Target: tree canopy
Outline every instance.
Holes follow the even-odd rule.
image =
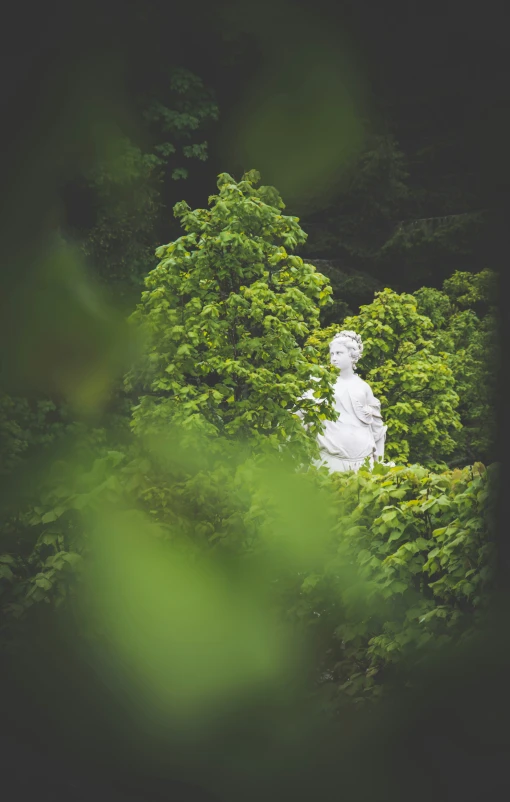
[[[328,369],[317,364],[313,347],[304,344],[319,324],[319,309],[328,302],[331,291],[328,280],[299,257],[288,254],[306,239],[297,218],[282,215],[283,203],[273,187],[256,187],[260,177],[254,170],[237,183],[228,173],[218,177],[218,194],[209,197],[210,209],[191,210],[185,202],[173,209],[187,233],[175,241],[156,250],[161,262],[146,278],[147,289],[131,320],[142,324],[147,337],[148,361],[128,376],[128,389],[140,387],[141,399],[134,412],[134,429],[146,429],[159,420],[204,427],[204,431],[230,436],[237,435],[281,448],[290,440],[296,447],[314,443],[311,438],[327,408],[319,414],[312,402],[302,401],[306,431],[294,413],[299,399],[309,387],[312,373],[318,380],[315,394],[330,397]]]

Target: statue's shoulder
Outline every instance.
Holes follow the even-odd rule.
[[[347,382],[345,386],[352,400],[359,404],[363,405],[367,403],[370,391],[369,385],[358,376],[355,376]]]
[[[364,380],[357,376],[356,377],[357,380],[355,384],[357,394],[363,394],[367,399],[369,403],[378,402],[374,395],[373,391],[370,385]]]
[[[371,392],[371,390],[370,386],[367,382],[357,375],[355,376],[355,380],[353,383],[357,390],[360,391]]]

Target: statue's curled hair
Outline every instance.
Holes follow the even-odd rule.
[[[363,354],[363,345],[361,337],[353,331],[347,330],[343,330],[335,335],[329,346],[331,350],[332,344],[338,344],[340,343],[346,347],[350,355],[354,367]]]

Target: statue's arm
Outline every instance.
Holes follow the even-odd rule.
[[[375,441],[374,458],[383,459],[384,455],[384,448],[387,426],[385,426],[382,419],[380,402],[375,397],[370,386],[362,380],[362,384],[356,392],[351,394],[351,400],[357,416],[361,421],[369,426],[372,432]]]
[[[384,450],[387,427],[383,422],[381,411],[381,405],[379,400],[374,395],[372,390],[367,383],[368,392],[367,393],[367,407],[370,409],[372,418],[370,426],[375,440],[375,457],[381,460],[384,458]]]

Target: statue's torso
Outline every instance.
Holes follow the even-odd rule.
[[[356,411],[361,406],[365,406],[367,402],[367,392],[368,385],[356,376],[351,379],[347,380],[338,379],[334,387],[335,409],[341,414],[337,423],[344,425],[348,424],[360,428],[367,426],[367,423],[360,418]]]
[[[357,376],[346,380],[338,379],[334,388],[335,408],[339,413],[338,421],[324,421],[323,434],[318,437],[319,446],[321,450],[345,459],[354,460],[362,460],[373,453],[375,446],[375,440],[371,425],[373,419],[371,402],[378,403],[373,397],[369,385]]]

